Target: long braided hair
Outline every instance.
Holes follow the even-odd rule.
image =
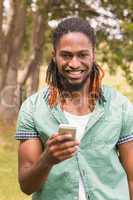
[[[76,17],[71,17],[73,18],[68,18],[64,20],[58,25],[53,34],[53,45],[55,49],[61,37],[66,34],[70,32],[79,32],[84,34],[88,37],[92,44],[93,50],[95,49],[96,39],[93,28],[90,26],[89,22]],[[60,97],[62,104],[65,102],[65,96],[66,98],[64,91],[66,91],[65,84],[62,84],[63,80],[62,81],[63,78],[58,71],[57,65],[54,61],[53,59],[52,59],[48,66],[48,68],[46,74],[46,83],[50,86],[49,91],[49,96],[48,100],[50,107],[51,107],[55,106],[58,102],[58,97]],[[101,86],[101,81],[104,75],[104,71],[102,69],[97,63],[93,63],[93,64],[89,78],[90,80],[88,95],[89,105],[90,110],[93,110],[97,100],[101,103],[105,101],[102,91]]]

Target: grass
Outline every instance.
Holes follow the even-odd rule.
[[[15,200],[30,200],[32,196],[28,196],[21,192],[19,186],[17,178],[17,147],[18,145],[14,138],[14,134],[15,130],[13,127],[8,127],[4,124],[1,123],[0,126],[0,200],[8,200],[6,199]]]

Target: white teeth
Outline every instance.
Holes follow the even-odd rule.
[[[82,70],[74,70],[76,71],[70,70],[66,70],[67,72],[72,73],[76,73],[80,72],[80,73],[84,71]]]
[[[81,73],[83,71],[68,71],[71,73]]]

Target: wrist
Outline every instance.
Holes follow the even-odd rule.
[[[44,168],[47,168],[47,170],[51,170],[51,169],[54,165],[54,164],[49,157],[45,151],[44,151],[41,156],[41,161]]]

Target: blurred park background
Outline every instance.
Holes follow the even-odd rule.
[[[17,180],[17,148],[18,144],[15,140],[15,124],[18,111],[25,98],[32,94],[45,85],[45,74],[48,62],[50,61],[52,47],[51,42],[51,33],[59,21],[64,17],[77,16],[88,19],[95,30],[97,35],[97,45],[96,49],[97,57],[97,61],[103,68],[105,72],[105,76],[103,82],[112,86],[128,97],[133,102],[133,0],[0,0],[0,200],[28,200],[32,197],[24,195],[20,190]]]

